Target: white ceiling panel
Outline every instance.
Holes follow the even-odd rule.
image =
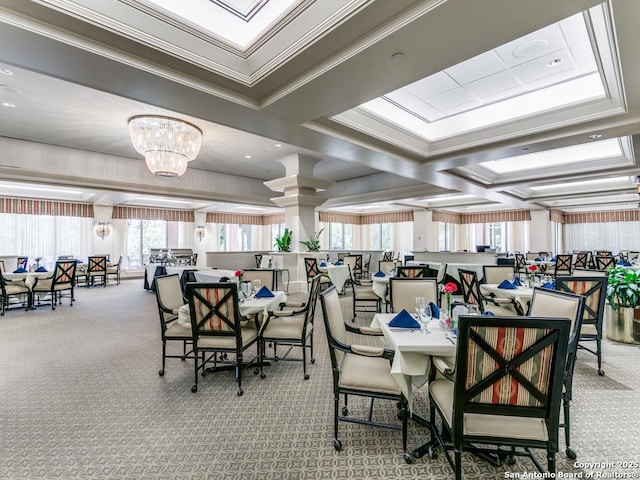
[[[523,37],[496,48],[495,51],[507,67],[513,67],[515,66],[566,47],[565,38],[558,24],[543,28]]]
[[[461,85],[465,85],[500,72],[506,69],[505,65],[500,59],[495,52],[491,51],[475,57],[445,70],[445,72]]]
[[[517,92],[524,92],[524,88],[509,71],[503,70],[487,77],[482,78],[466,85],[466,89],[475,96],[481,99],[486,103],[488,98],[504,98],[504,95],[499,97],[499,93],[510,92],[510,96]]]
[[[519,79],[526,87],[533,82],[538,82],[539,88],[545,86],[564,80],[568,80],[578,75],[578,71],[571,57],[568,49],[562,49],[521,64],[513,67],[511,71],[515,77]],[[539,82],[544,79],[546,82]]]

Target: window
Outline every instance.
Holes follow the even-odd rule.
[[[252,249],[253,225],[226,224],[219,224],[220,233],[219,238],[219,250],[224,251],[244,251]]]
[[[270,227],[271,232],[270,239],[270,247],[271,249],[275,248],[276,242],[276,237],[280,237],[284,232],[285,226],[284,222],[279,224],[271,224],[271,229]]]
[[[353,248],[353,224],[331,223],[329,225],[329,235],[330,249],[335,250],[349,250]]]
[[[177,248],[177,245],[169,245],[167,239],[167,222],[163,220],[149,220],[129,219],[127,222],[126,239],[125,237],[126,246],[125,250],[129,261],[129,268],[141,268],[144,264],[148,263],[148,257],[152,248]]]
[[[503,222],[488,223],[488,242],[492,249],[495,249],[496,251],[500,251],[504,250],[506,228]]]
[[[391,224],[387,223],[382,224],[373,224],[370,226],[371,236],[371,249],[376,250],[392,250],[391,243]]]
[[[450,251],[449,241],[449,237],[447,225],[445,222],[438,222],[438,251]]]

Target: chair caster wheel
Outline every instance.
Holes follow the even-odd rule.
[[[309,378],[309,374],[304,374],[304,380],[308,380]]]
[[[341,451],[342,447],[341,441],[337,439],[335,439],[334,442],[334,449],[337,451]]]
[[[348,408],[345,406],[343,406],[341,412],[343,416],[349,415],[348,414]]]
[[[238,396],[242,396],[243,394],[243,390],[242,388],[238,388],[237,393]]]
[[[257,368],[255,368],[253,372],[255,376],[256,375],[259,373],[259,369]]]
[[[516,459],[514,455],[506,455],[504,459],[504,462],[508,465],[512,466],[516,464]]]
[[[408,464],[412,464],[413,462],[413,457],[410,453],[406,452],[403,455],[403,457],[406,463]]]
[[[565,452],[566,455],[568,459],[574,460],[577,458],[577,454],[575,450],[569,447],[568,447]]]
[[[158,374],[160,377],[164,376],[164,370],[160,370],[159,372],[158,370]]]
[[[428,458],[432,459],[432,460],[437,458],[438,455],[436,450],[435,447],[431,446],[430,446],[427,451],[427,454]]]
[[[605,374],[604,370],[600,369],[598,371],[598,375],[600,376],[604,376]]]
[[[262,379],[265,379],[266,377],[266,373],[265,375],[264,373],[260,375],[261,380]]]
[[[197,392],[197,386],[195,385],[194,384],[191,388],[191,390],[193,393]]]
[[[310,361],[311,364],[315,364],[315,360],[313,357]]]

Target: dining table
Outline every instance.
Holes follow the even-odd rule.
[[[319,271],[326,274],[329,278],[334,286],[335,286],[337,291],[342,292],[345,284],[348,279],[350,275],[349,270],[349,266],[342,264],[338,265],[327,263],[323,264],[321,262],[318,266]]]
[[[498,284],[480,284],[480,291],[483,296],[489,297],[494,296],[498,298],[508,298],[518,303],[522,309],[523,312],[527,312],[533,295],[534,289],[529,287],[519,286],[513,289],[500,288]]]

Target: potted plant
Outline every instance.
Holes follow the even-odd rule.
[[[301,244],[305,245],[310,252],[315,252],[319,251],[320,247],[320,236],[324,229],[322,229],[317,232],[314,232],[314,233],[309,240],[304,241],[300,241]]]
[[[640,270],[622,266],[613,266],[608,269],[607,300],[607,337],[611,339],[629,343],[640,343]]]
[[[292,232],[286,227],[281,235],[276,237],[274,246],[276,246],[279,251],[285,252],[290,251],[291,244],[292,240]]]

